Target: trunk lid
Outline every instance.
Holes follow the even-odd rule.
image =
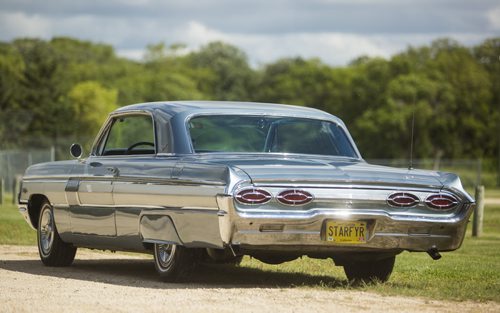
[[[402,169],[368,164],[361,160],[357,160],[333,157],[311,156],[255,155],[251,156],[245,155],[234,155],[215,158],[211,158],[210,163],[220,163],[241,169],[248,174],[254,184],[258,185],[275,184],[297,185],[308,184],[331,184],[354,185],[398,186],[403,185],[407,187],[443,188],[439,172],[430,171]]]

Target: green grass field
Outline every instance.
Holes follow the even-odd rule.
[[[0,244],[25,245],[32,245],[36,244],[36,232],[25,222],[16,205],[13,206],[11,197],[7,196],[4,200],[4,204],[0,206]]]
[[[490,188],[489,190],[488,187],[485,191],[485,197],[488,198],[495,198],[500,199],[500,188],[492,189]]]
[[[269,282],[271,278],[274,285],[282,287],[317,288],[330,290],[347,289],[354,289],[374,292],[386,295],[393,295],[416,296],[433,299],[441,299],[491,301],[500,302],[500,206],[486,206],[485,211],[483,236],[479,238],[471,238],[470,227],[463,245],[459,250],[443,254],[442,260],[434,261],[425,253],[414,253],[404,252],[397,257],[395,269],[388,283],[353,287],[348,284],[341,267],[334,267],[332,260],[316,260],[305,257],[301,259],[279,265],[267,265],[248,257],[244,259],[240,267],[224,267],[216,269],[211,274],[203,275],[204,279],[209,279],[213,276],[215,281],[220,281],[224,282],[235,275],[243,275],[247,277],[249,283]],[[36,241],[36,234],[22,218],[14,205],[6,204],[0,207],[0,244],[34,245]]]

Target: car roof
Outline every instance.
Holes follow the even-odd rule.
[[[187,115],[202,113],[212,114],[217,113],[231,113],[236,114],[240,113],[288,115],[299,116],[322,119],[333,120],[342,123],[337,117],[323,111],[307,107],[270,103],[248,102],[224,101],[198,101],[169,101],[142,103],[125,106],[114,111],[113,113],[124,113],[130,111],[154,111],[159,110],[169,115],[173,116],[178,114]]]

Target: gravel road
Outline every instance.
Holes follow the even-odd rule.
[[[289,286],[276,286],[272,283],[245,283],[253,271],[243,269],[233,282],[212,280],[182,284],[159,283],[151,260],[140,255],[103,253],[84,249],[79,250],[74,265],[67,268],[52,268],[43,266],[39,260],[36,247],[28,246],[0,246],[0,312],[38,312],[42,311],[63,312],[201,312],[274,312],[385,312],[500,312],[500,304],[491,302],[485,303],[440,301],[403,297],[391,297],[353,290],[322,290]]]

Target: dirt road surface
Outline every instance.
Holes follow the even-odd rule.
[[[255,270],[242,268],[234,281],[202,278],[194,282],[179,284],[169,284],[158,281],[151,259],[139,255],[97,252],[84,249],[79,250],[74,265],[67,268],[52,268],[43,266],[39,260],[36,247],[26,246],[0,246],[0,312],[169,312],[229,312],[233,313],[240,312],[370,312],[500,312],[500,304],[491,302],[487,303],[439,301],[416,298],[384,296],[355,290],[321,290],[310,288],[298,288],[290,284],[283,286],[276,286],[272,282],[272,272],[268,283],[248,283]],[[225,275],[223,269],[219,275]]]

